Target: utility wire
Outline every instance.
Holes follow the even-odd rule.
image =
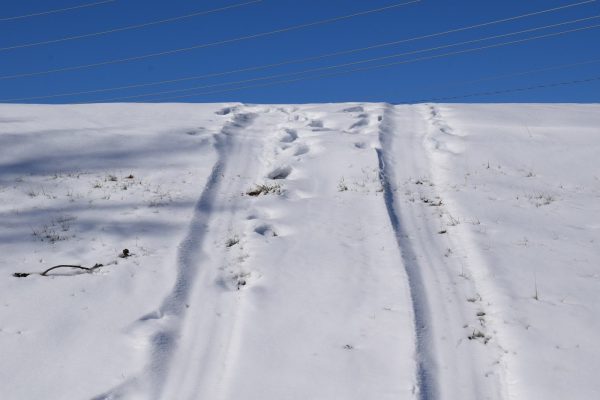
[[[479,83],[511,78],[551,71],[559,70],[600,63],[600,58],[588,60],[574,63],[562,64],[539,68],[499,75],[489,76],[471,80],[466,80],[442,84],[424,85],[426,87],[446,88],[469,85],[475,83]]]
[[[237,91],[251,88],[264,87],[296,82],[312,79],[319,79],[347,74],[372,70],[430,60],[470,53],[487,49],[502,47],[544,38],[555,37],[560,35],[592,29],[599,28],[600,24],[599,24],[543,35],[485,46],[445,53],[435,55],[371,66],[356,68],[348,70],[317,75],[300,77],[292,79],[265,83],[266,84],[251,85],[234,88],[183,95],[173,96],[167,97],[151,101],[159,101],[190,97],[213,94]],[[122,98],[113,98],[105,101],[119,100]]]
[[[188,91],[240,84],[301,75],[317,72],[326,71],[395,58],[411,55],[439,50],[506,37],[512,36],[579,22],[594,19],[600,18],[600,15],[543,26],[519,31],[496,35],[440,46],[400,53],[379,57],[355,61],[341,64],[309,69],[297,72],[287,73],[267,76],[231,82],[199,86],[189,88],[163,91],[137,95],[125,96],[108,99],[108,101],[119,100],[125,100],[166,94],[179,93]],[[505,45],[538,39],[579,30],[579,28],[574,30],[562,31],[557,33],[532,37],[515,41],[499,44]],[[481,49],[489,48],[490,46],[486,46]],[[497,45],[492,45],[491,47],[497,47]]]
[[[11,50],[31,47],[63,42],[86,38],[100,36],[114,33],[142,28],[162,24],[173,22],[194,17],[216,13],[228,10],[262,2],[264,0],[255,0],[234,4],[210,10],[197,12],[170,18],[121,27],[108,30],[84,34],[49,40],[16,45],[0,48],[0,52]]]
[[[255,71],[318,60],[343,55],[352,54],[369,50],[379,48],[421,40],[473,29],[535,16],[546,13],[558,11],[570,7],[574,7],[597,1],[595,0],[586,1],[515,16],[511,17],[477,24],[410,38],[377,44],[365,47],[350,49],[321,55],[257,66],[249,67],[226,71],[188,77],[150,82],[83,91],[61,93],[48,95],[8,99],[0,100],[4,102],[15,101],[23,101],[45,99],[97,93],[152,86],[186,81],[203,79],[224,76],[238,73]]]
[[[154,53],[119,59],[115,59],[98,63],[86,64],[35,72],[10,75],[0,76],[0,80],[45,75],[53,73],[78,70],[120,63],[145,59],[184,52],[192,50],[211,47],[258,38],[301,29],[331,23],[356,17],[384,11],[420,2],[422,0],[411,0],[411,1],[400,3],[347,15],[332,18],[313,22],[290,26],[276,30],[228,39],[215,42],[196,45],[188,47],[175,49]]]
[[[539,89],[556,87],[593,82],[594,81],[600,81],[600,76],[597,76],[588,78],[575,80],[558,82],[554,82],[531,86],[525,87],[479,92],[460,95],[443,97],[432,98],[425,100],[420,100],[398,104],[413,104],[429,102],[435,102],[460,99],[472,97],[489,96],[510,93],[521,92]]]
[[[101,5],[117,1],[115,0],[105,0],[103,1],[93,2],[65,8],[51,10],[29,14],[10,17],[4,17],[0,18],[0,22],[10,21],[28,18],[46,15],[64,12],[73,10]]]
[[[451,83],[452,84],[434,85],[437,87],[450,87],[463,86],[474,83],[485,82],[510,78],[528,75],[543,72],[559,70],[577,67],[578,66],[588,65],[600,63],[600,58],[575,63],[563,64],[517,72],[508,74],[496,75],[468,81],[463,81]],[[117,98],[113,99],[104,100],[107,101],[121,100],[124,98]],[[209,92],[212,93],[222,93],[220,92]],[[423,100],[419,102],[426,101]]]

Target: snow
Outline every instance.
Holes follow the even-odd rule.
[[[600,105],[536,104],[469,105],[431,104],[400,106],[370,103],[294,105],[231,104],[0,105],[0,398],[5,399],[329,399],[555,399],[600,397],[600,347],[596,338],[600,328],[600,160]],[[62,267],[42,277],[39,273],[58,264],[104,265],[90,272]],[[23,279],[12,276],[14,272],[32,273]],[[118,257],[126,247],[132,256]]]

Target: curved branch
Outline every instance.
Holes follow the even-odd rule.
[[[83,267],[78,265],[58,265],[50,268],[39,274],[42,276],[46,276],[50,271],[60,268],[73,268],[85,270],[89,272],[93,271],[92,270],[92,268]]]
[[[40,273],[23,273],[17,272],[12,275],[15,277],[26,277],[33,274],[38,274],[42,276],[48,276],[47,274],[53,270],[60,268],[71,268],[80,269],[85,271],[89,273],[93,272],[94,270],[103,266],[103,264],[95,264],[94,266],[89,268],[78,265],[60,265],[54,266]]]

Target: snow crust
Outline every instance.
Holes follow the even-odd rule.
[[[600,327],[600,105],[470,105],[426,104],[411,106],[354,103],[309,105],[180,104],[40,105],[0,105],[0,399],[276,399],[591,399],[600,396],[600,346],[596,340]],[[60,263],[98,268],[89,271],[64,267],[40,276],[40,272]],[[18,279],[13,272],[32,274]]]

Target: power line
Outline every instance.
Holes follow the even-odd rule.
[[[262,2],[264,0],[253,0],[249,1],[230,5],[210,10],[197,12],[170,18],[139,24],[125,26],[108,30],[90,33],[49,40],[16,45],[0,48],[0,52],[11,50],[31,47],[44,45],[63,42],[92,37],[96,37],[119,32],[137,29],[162,24],[168,23],[190,18],[224,11]]]
[[[331,70],[395,58],[454,47],[505,37],[512,36],[574,23],[600,18],[600,15],[590,17],[563,22],[509,33],[496,35],[440,46],[417,50],[401,53],[340,64],[310,69],[297,72],[273,75],[231,82],[193,87],[184,89],[180,89],[156,92],[138,95],[125,96],[108,99],[108,101],[119,100],[125,100],[165,94],[177,93],[200,89],[204,89],[246,83],[275,79]],[[478,48],[476,49],[484,49],[501,45],[506,45],[519,43],[576,31],[583,28],[573,30],[563,31],[557,33],[532,37],[504,43]],[[445,53],[451,55],[455,53]],[[592,26],[600,26],[600,24]]]
[[[439,85],[439,84],[431,85],[427,85],[424,87],[432,87],[445,88],[469,85],[469,84],[486,82],[517,77],[544,72],[559,70],[600,63],[600,58],[588,60],[574,63],[562,64],[539,68],[499,75],[489,76],[471,80],[466,80]]]
[[[369,50],[379,48],[447,35],[454,33],[516,20],[562,10],[566,8],[584,5],[597,0],[587,0],[587,1],[575,3],[529,13],[458,28],[430,34],[419,36],[357,48],[320,55],[257,66],[249,67],[226,71],[188,77],[137,84],[126,85],[92,90],[62,93],[47,95],[8,99],[0,100],[4,102],[36,100],[87,94],[101,93],[105,92],[144,87],[153,86],[164,84],[218,77],[244,72],[249,72],[302,63],[324,59],[342,55],[352,54]]]
[[[543,10],[501,19],[478,24],[465,27],[457,28],[441,32],[421,36],[378,44],[363,48],[355,51],[368,50],[393,45],[401,44],[418,40],[426,39],[464,31],[468,30],[492,25],[501,23],[514,21],[516,20],[548,13],[588,4],[598,0],[586,0],[586,1],[575,3]]]
[[[0,18],[0,22],[16,20],[46,15],[64,12],[73,10],[101,5],[117,1],[115,0],[105,0],[103,1],[93,2],[65,8],[49,10],[48,11],[40,12],[29,14],[10,17],[6,17]]]
[[[502,94],[520,92],[533,90],[547,88],[586,83],[596,81],[600,81],[600,76],[593,77],[568,81],[554,82],[531,86],[525,87],[479,92],[467,94],[452,96],[433,98],[425,100],[420,100],[398,104],[412,104],[428,102],[434,102],[452,100],[473,97],[490,96]]]
[[[552,71],[571,68],[579,66],[594,64],[600,63],[600,58],[574,63],[556,65],[512,73],[485,77],[473,80],[456,82],[449,84],[441,85],[434,85],[438,87],[443,87],[462,86],[474,83],[485,82],[522,76],[543,72]],[[113,99],[104,100],[107,101],[121,100],[124,98],[115,98]],[[220,91],[218,92],[208,92],[208,94],[220,93],[226,91]],[[415,61],[420,61],[424,59],[414,60]],[[260,87],[258,84],[256,87]]]
[[[236,4],[219,8],[213,10],[198,12],[171,18],[140,24],[126,26],[109,30],[91,33],[44,41],[28,43],[0,48],[0,52],[16,49],[31,47],[74,40],[90,37],[99,36],[129,30],[137,29],[150,26],[172,22],[197,16],[224,11],[230,9],[236,8],[247,5],[262,2],[262,0],[256,0],[247,2]],[[587,0],[582,2],[556,7],[550,9],[518,16],[480,24],[469,27],[456,29],[436,34],[419,37],[419,39],[431,38],[442,34],[453,33],[475,28],[482,27],[503,22],[511,21],[522,18],[541,14],[587,4],[597,1],[598,0]],[[374,48],[402,43],[416,39],[410,39],[408,40],[396,41],[373,46],[370,48]]]
[[[420,2],[422,0],[412,0],[404,3],[398,3],[391,5],[347,15],[332,18],[313,22],[290,26],[271,31],[265,32],[209,43],[197,45],[138,56],[112,60],[96,63],[80,65],[35,72],[10,75],[0,76],[0,80],[12,79],[26,77],[45,75],[53,73],[78,70],[126,62],[135,61],[161,56],[185,52],[192,50],[211,47],[258,38],[320,25],[331,23],[356,17],[384,11]]]
[[[465,54],[488,49],[507,46],[539,39],[553,37],[569,33],[577,32],[592,29],[599,28],[600,24],[599,24],[543,35],[485,46],[446,53],[389,63],[357,68],[348,70],[317,75],[297,78],[273,82],[269,82],[264,84],[252,85],[228,89],[191,94],[167,97],[162,98],[158,100],[166,100],[190,97],[236,91],[253,88],[273,86],[277,85],[302,81],[312,79],[318,79],[342,75],[351,73],[360,72],[418,62],[448,57],[456,55]],[[122,99],[120,98],[106,100],[111,101]]]

